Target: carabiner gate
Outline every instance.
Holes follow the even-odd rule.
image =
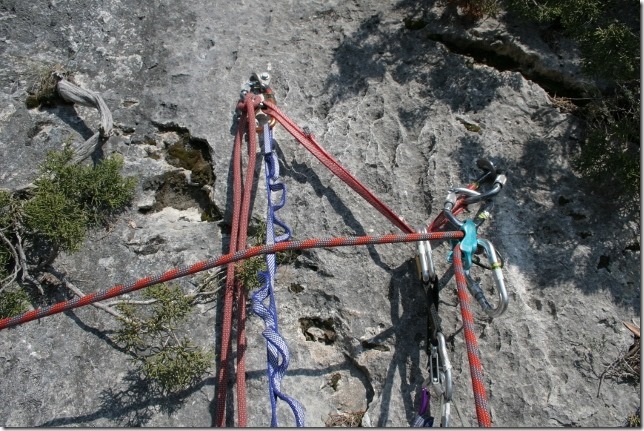
[[[441,426],[445,427],[449,426],[449,422],[451,410],[452,390],[452,368],[448,357],[445,338],[442,332],[437,332],[437,343],[430,346],[429,368],[430,374],[429,378],[426,382],[429,386],[430,394],[437,398],[441,398]]]
[[[423,283],[427,291],[427,285],[436,278],[436,273],[432,258],[432,251],[430,242],[428,241],[419,241],[417,244],[417,251],[416,260],[419,279],[423,282]],[[420,233],[427,233],[426,228],[422,228],[417,231]]]
[[[485,313],[491,317],[498,317],[502,315],[507,308],[509,300],[505,286],[501,268],[502,266],[497,257],[497,253],[491,242],[486,239],[478,238],[477,243],[484,249],[487,256],[490,267],[493,273],[498,300],[496,307],[491,306],[479,284],[474,281],[468,271],[466,271],[467,286],[473,296],[481,306]]]

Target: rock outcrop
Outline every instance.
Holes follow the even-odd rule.
[[[25,95],[41,69],[59,63],[72,72],[78,85],[101,94],[114,115],[114,131],[101,152],[123,154],[126,173],[139,179],[134,205],[107,230],[94,232],[78,254],[61,254],[53,265],[86,293],[226,252],[231,199],[229,180],[235,108],[241,86],[253,72],[270,71],[278,106],[301,126],[307,126],[323,146],[410,224],[419,227],[439,213],[449,187],[462,185],[477,176],[476,159],[484,157],[507,169],[508,183],[498,197],[492,218],[480,231],[503,254],[510,305],[504,316],[491,320],[475,308],[476,325],[493,423],[503,427],[583,426],[616,427],[639,405],[639,388],[606,379],[597,395],[600,372],[631,344],[631,334],[620,322],[640,317],[640,272],[639,217],[607,206],[570,167],[583,135],[576,116],[561,110],[547,90],[555,84],[574,92],[583,85],[572,52],[546,44],[536,31],[512,25],[503,16],[468,28],[456,20],[446,23],[442,8],[404,0],[396,2],[339,1],[219,3],[204,1],[130,2],[7,0],[0,7],[0,187],[16,190],[33,181],[44,155],[69,140],[84,141],[95,133],[99,118],[94,109],[65,104],[28,110]],[[362,425],[409,427],[418,409],[418,392],[427,372],[424,344],[427,309],[413,259],[416,247],[408,244],[306,251],[278,271],[276,293],[281,331],[290,348],[291,361],[282,389],[305,405],[308,426],[324,426],[332,414],[363,412]],[[150,392],[110,337],[116,325],[114,318],[90,306],[0,332],[1,425],[8,427],[59,426],[110,426],[207,427],[213,423],[214,371],[194,388],[172,398]],[[391,233],[397,231],[278,127],[275,131],[289,204],[279,213],[298,238]],[[454,426],[477,425],[455,283],[448,272],[446,243],[434,250],[444,285],[440,312],[454,370]],[[249,316],[247,364],[249,426],[270,426],[262,321]],[[195,344],[216,350],[221,308],[205,305],[191,318],[190,335]],[[178,143],[202,154],[198,172],[175,162],[169,150]],[[485,47],[520,64],[505,71],[473,54]],[[280,425],[293,426],[287,407],[279,407]],[[254,220],[263,219],[265,205],[258,196],[253,213]],[[425,20],[423,27],[404,24],[408,17]],[[184,290],[194,289],[195,278],[179,281]],[[212,188],[194,180],[207,177]]]

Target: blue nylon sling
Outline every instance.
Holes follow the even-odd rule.
[[[285,341],[278,331],[278,319],[274,293],[274,283],[276,271],[276,254],[271,254],[265,255],[267,271],[258,273],[265,283],[252,297],[252,309],[265,322],[265,329],[262,333],[267,342],[267,369],[272,416],[271,421],[271,427],[278,427],[277,412],[277,402],[278,398],[287,403],[295,417],[296,426],[304,427],[304,410],[302,405],[296,400],[281,392],[281,381],[289,365],[289,352]],[[282,208],[286,202],[286,185],[279,182],[279,162],[274,149],[274,142],[271,128],[266,124],[263,129],[264,145],[264,159],[267,195],[266,244],[269,245],[290,240],[291,232],[287,225],[276,216],[275,212]],[[273,192],[281,192],[279,202],[273,204]],[[275,237],[275,224],[285,231],[282,235]]]

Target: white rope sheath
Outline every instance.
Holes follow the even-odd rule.
[[[75,103],[85,106],[96,108],[99,112],[101,123],[99,127],[99,131],[83,143],[74,145],[74,156],[73,163],[78,163],[84,160],[92,154],[96,148],[100,146],[105,139],[111,135],[113,126],[113,119],[110,111],[102,97],[97,93],[82,88],[63,78],[57,84],[57,90],[61,97],[68,102]]]

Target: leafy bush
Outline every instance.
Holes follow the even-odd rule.
[[[487,16],[496,16],[500,9],[499,0],[447,0],[447,3],[451,4],[459,8],[466,18],[477,20]]]
[[[178,344],[168,346],[148,356],[142,363],[142,371],[148,377],[158,382],[165,391],[170,392],[175,392],[188,387],[199,377],[205,373],[210,367],[213,359],[212,355],[196,347],[189,340],[181,339]]]
[[[21,288],[5,289],[0,296],[0,318],[5,318],[14,316],[26,312],[29,305],[29,295]]]
[[[632,0],[614,0],[610,1],[598,0],[504,0],[510,10],[518,13],[527,19],[560,27],[580,43],[584,68],[588,74],[612,81],[624,81],[639,79],[640,46],[639,41],[639,19],[632,20],[633,16],[639,17],[639,3]]]
[[[267,269],[264,256],[257,256],[245,260],[239,263],[235,266],[235,278],[248,290],[253,290],[261,287],[264,281],[259,275],[259,271],[266,271]]]
[[[162,284],[149,287],[143,293],[144,303],[124,302],[117,305],[118,310],[122,313],[121,326],[115,336],[116,342],[122,345],[132,356],[144,376],[157,384],[164,393],[174,392],[187,388],[208,370],[214,359],[214,354],[197,347],[185,337],[178,338],[175,332],[185,321],[191,310],[192,299],[183,294],[179,287]],[[155,301],[149,306],[140,306],[151,301]]]
[[[588,127],[586,141],[581,149],[581,154],[575,165],[587,178],[591,178],[595,184],[612,187],[618,194],[626,196],[639,196],[640,160],[639,154],[640,148],[640,86],[636,85],[621,85],[614,95],[600,100],[585,107],[584,112]]]
[[[107,222],[117,210],[125,206],[132,199],[135,182],[133,178],[124,178],[119,174],[123,164],[122,158],[115,156],[106,159],[94,167],[72,164],[73,152],[70,148],[59,152],[50,152],[41,167],[41,177],[35,181],[36,189],[35,194],[24,206],[25,220],[26,226],[32,231],[42,236],[55,245],[67,250],[76,251],[84,239],[88,228]]]
[[[632,414],[629,414],[625,422],[624,427],[634,427],[641,428],[641,422],[640,407],[637,407],[636,411]]]
[[[8,230],[11,226],[11,219],[10,214],[12,201],[10,192],[0,190],[0,231]],[[4,279],[7,275],[10,262],[12,256],[7,246],[4,241],[0,241],[0,280]]]
[[[123,162],[121,158],[111,157],[94,167],[88,167],[72,164],[73,151],[67,149],[61,152],[50,152],[40,167],[40,177],[35,182],[35,190],[13,194],[6,191],[0,191],[0,312],[14,315],[22,312],[28,303],[26,293],[12,285],[17,276],[32,283],[43,293],[42,287],[29,272],[41,270],[40,264],[32,266],[27,256],[38,256],[48,249],[50,256],[45,262],[51,262],[59,249],[71,251],[77,250],[91,227],[107,222],[114,213],[125,206],[133,196],[134,179],[121,177],[120,172]]]
[[[639,37],[625,23],[613,22],[604,26],[598,27],[593,30],[583,34],[579,37],[583,54],[583,65],[587,73],[606,79],[618,81],[626,81],[639,80],[640,70],[640,42]]]

